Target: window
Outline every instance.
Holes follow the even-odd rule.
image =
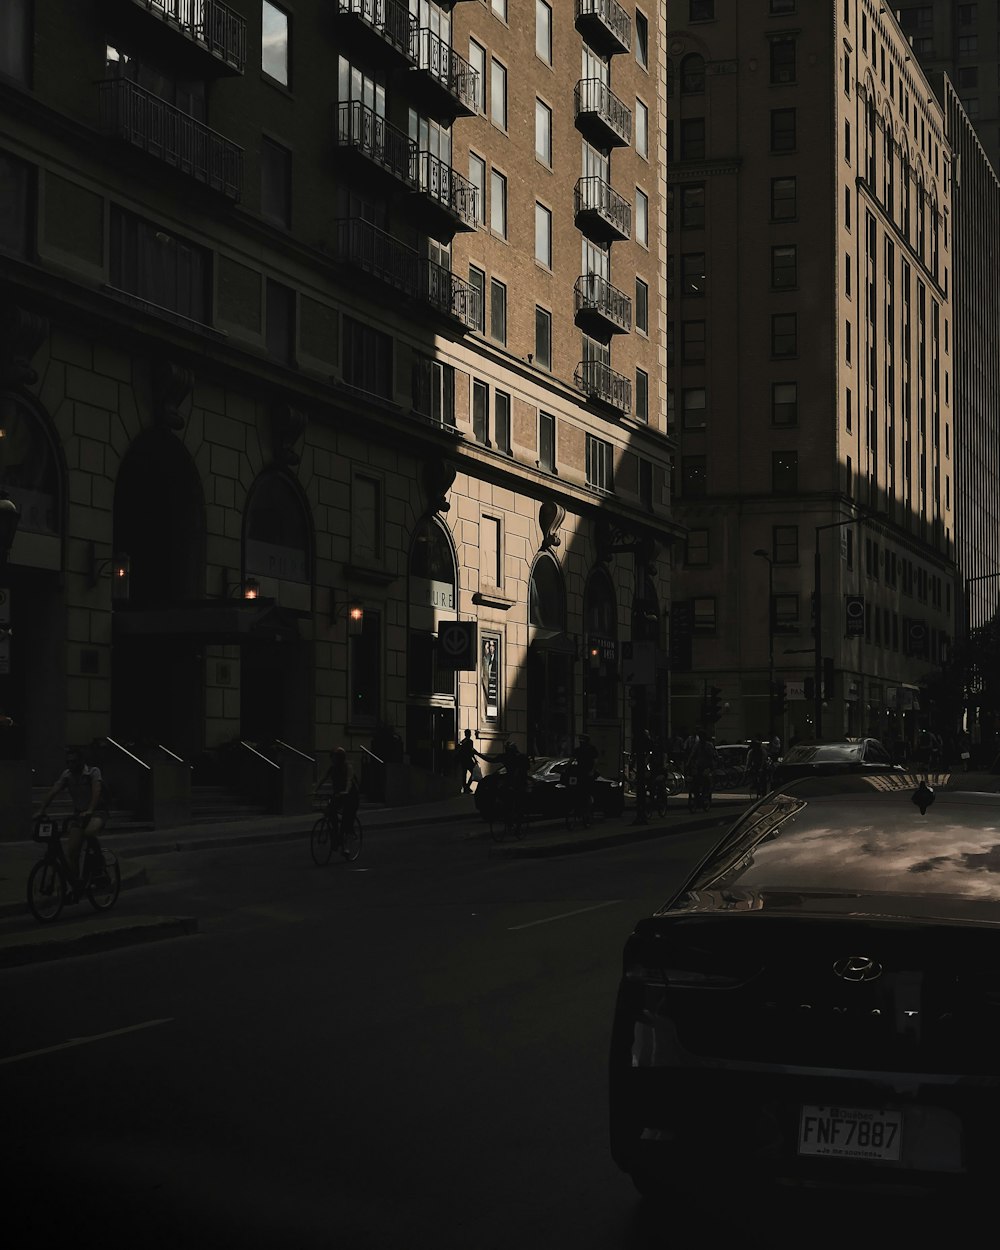
[[[653,509],[653,482],[654,468],[652,462],[640,456],[638,463],[639,476],[638,489],[640,504],[649,511]]]
[[[706,292],[706,260],[705,253],[687,253],[682,256],[681,275],[681,291],[683,296],[690,297],[704,296]]]
[[[705,73],[705,65],[704,58],[696,53],[683,58],[680,64],[680,88],[681,94],[700,94],[704,93]]]
[[[793,356],[797,353],[797,316],[794,312],[789,314],[773,314],[771,318],[771,352],[772,356],[780,357]]]
[[[606,492],[613,492],[613,449],[611,444],[587,433],[586,440],[586,481],[589,487]]]
[[[701,498],[707,495],[707,463],[705,455],[688,455],[681,458],[681,495],[685,498]]]
[[[771,285],[773,289],[789,289],[797,286],[797,251],[795,245],[782,245],[771,248]]]
[[[796,9],[796,0],[770,0],[769,5],[769,15],[780,15],[794,13]]]
[[[262,69],[271,78],[287,87],[289,83],[289,19],[287,14],[268,0],[262,0]]]
[[[486,49],[474,39],[470,39],[469,50],[469,59],[470,65],[477,75],[476,81],[477,87],[476,107],[479,113],[485,115],[487,104]]]
[[[489,446],[489,428],[488,387],[486,383],[473,379],[472,392],[472,431],[474,439],[481,444]]]
[[[682,429],[687,430],[705,429],[706,424],[706,390],[702,388],[683,388],[681,393],[682,397]]]
[[[504,238],[507,238],[507,178],[496,170],[492,170],[490,177],[490,225],[492,232]]]
[[[786,634],[797,633],[799,629],[799,596],[795,594],[775,594],[772,598],[771,608],[774,634]]]
[[[160,309],[175,313],[202,324],[210,323],[209,297],[211,253],[124,210],[113,207],[111,221],[110,285]]]
[[[642,101],[637,98],[635,116],[635,138],[637,154],[641,157],[648,158],[648,108]]]
[[[797,426],[797,383],[793,382],[772,383],[771,394],[771,416],[772,424],[778,426]]]
[[[536,55],[546,63],[551,64],[552,60],[552,8],[543,0],[536,0],[536,20],[535,47]]]
[[[507,0],[491,0],[491,5],[493,13],[502,20],[506,22],[507,18]]]
[[[495,389],[494,396],[494,439],[497,450],[511,455],[511,404],[510,395]]]
[[[283,364],[290,366],[294,365],[295,325],[295,290],[269,278],[266,282],[266,345],[268,353]]]
[[[506,344],[507,334],[507,289],[505,284],[495,278],[491,278],[490,286],[491,336],[494,340],[502,344]]]
[[[770,46],[770,81],[772,85],[795,82],[796,77],[796,43],[794,38],[788,37],[771,39]]]
[[[635,402],[634,415],[636,420],[647,422],[649,418],[648,405],[648,373],[637,366],[635,385]]]
[[[455,368],[418,352],[413,369],[412,401],[414,410],[443,426],[455,427],[456,423],[455,402]]]
[[[705,189],[704,184],[693,184],[681,188],[681,228],[703,228],[705,223]]]
[[[685,554],[685,563],[689,565],[702,566],[708,565],[710,557],[709,534],[709,529],[693,529],[688,531]]]
[[[706,322],[702,320],[682,321],[682,364],[699,363],[705,361],[706,337]]]
[[[777,525],[772,527],[772,555],[775,563],[786,564],[797,564],[799,560],[799,550],[798,527],[793,525]]]
[[[492,123],[505,131],[507,127],[507,72],[505,67],[493,58],[491,64],[490,116]]]
[[[483,225],[486,221],[487,200],[486,189],[486,162],[482,157],[470,152],[469,163],[469,179],[476,192],[475,198],[476,218]]]
[[[544,206],[536,202],[535,207],[535,260],[551,270],[552,264],[552,212]]]
[[[538,464],[541,469],[550,472],[555,472],[556,462],[555,435],[555,418],[550,414],[540,411],[538,421]]]
[[[25,86],[30,85],[32,39],[31,0],[6,0],[0,7],[0,77],[7,77]]]
[[[263,135],[260,142],[261,215],[272,222],[286,228],[291,226],[291,154],[289,150]]]
[[[798,488],[798,464],[796,451],[778,451],[772,453],[772,491],[776,494],[784,494],[795,493]]]
[[[643,246],[648,246],[648,195],[637,187],[636,192],[635,215],[635,234],[636,242]]]
[[[30,195],[32,183],[31,167],[24,163],[0,152],[0,185],[3,189],[0,199],[0,251],[27,258],[30,248]]]
[[[351,531],[351,552],[352,562],[370,567],[379,565],[382,561],[384,552],[384,523],[382,503],[382,482],[378,479],[359,474],[352,478],[351,509],[352,520]]]
[[[481,332],[485,332],[486,276],[485,272],[478,267],[470,264],[469,271],[469,283],[473,293],[472,305],[474,316],[474,328]]]
[[[680,159],[685,160],[703,160],[705,156],[705,122],[704,118],[681,119],[680,126]]]
[[[637,10],[635,16],[635,53],[638,64],[644,69],[648,69],[648,20],[646,16]]]
[[[503,567],[502,524],[500,518],[483,514],[481,521],[479,546],[480,554],[480,585],[498,590],[503,588]]]
[[[536,98],[535,107],[535,154],[537,159],[547,166],[551,166],[552,160],[552,110],[540,100]]]
[[[641,333],[648,334],[648,299],[649,291],[648,284],[637,276],[635,286],[635,329]]]
[[[693,22],[711,20],[714,18],[714,0],[689,0],[689,21]]]
[[[552,369],[552,318],[550,312],[536,305],[535,314],[535,342],[534,363],[540,367],[547,369]]]
[[[771,179],[771,219],[775,221],[791,220],[797,217],[797,193],[795,177],[780,177]]]
[[[796,146],[796,112],[794,108],[772,109],[770,115],[770,148],[772,152],[793,151]]]
[[[693,619],[693,632],[700,635],[715,634],[717,627],[717,618],[716,601],[714,597],[705,597],[692,599]]]
[[[360,389],[391,400],[393,383],[393,341],[390,336],[350,317],[343,316],[343,373],[345,382]]]

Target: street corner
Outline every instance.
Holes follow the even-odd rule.
[[[199,932],[198,919],[191,916],[133,916],[109,919],[54,922],[51,928],[38,928],[0,936],[0,969],[83,956],[150,942],[195,935]]]

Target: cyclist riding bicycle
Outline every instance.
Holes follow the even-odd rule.
[[[65,852],[74,888],[79,884],[80,855],[84,837],[96,837],[106,825],[109,811],[109,795],[99,767],[85,764],[82,752],[75,748],[66,748],[66,767],[45,796],[33,819],[40,818],[54,798],[64,790],[68,791],[74,808],[74,815],[68,825],[68,834]]]
[[[700,799],[705,805],[711,801],[713,772],[721,763],[719,755],[710,736],[702,732],[695,735],[685,763],[684,773],[689,779],[689,793],[692,798]]]
[[[330,764],[317,785],[317,793],[329,781],[331,785],[331,791],[327,806],[327,810],[331,825],[342,835],[344,830],[351,828],[356,818],[360,800],[360,788],[356,773],[343,747],[338,747],[330,752]]]

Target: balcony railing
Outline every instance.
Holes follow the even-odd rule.
[[[589,398],[617,411],[625,416],[631,412],[632,402],[632,391],[631,382],[623,375],[616,372],[607,364],[599,360],[587,360],[579,363],[574,373],[574,382]]]
[[[448,113],[471,116],[476,113],[479,85],[477,71],[444,40],[430,29],[423,26],[416,33],[416,69],[412,72],[424,76],[441,91],[445,108]]]
[[[613,92],[601,78],[588,78],[578,81],[575,90],[575,112],[578,125],[592,133],[596,131],[606,145],[615,146],[628,145],[631,141],[631,110]]]
[[[360,218],[337,219],[336,249],[338,260],[361,270],[386,286],[409,298],[428,304],[443,315],[453,318],[468,328],[474,328],[481,315],[481,293],[445,267],[420,255],[415,249],[393,237],[370,222]]]
[[[417,143],[401,131],[387,122],[385,118],[359,101],[348,101],[338,105],[337,146],[356,151],[412,189],[417,188]]]
[[[243,73],[246,59],[246,20],[240,13],[218,0],[134,0],[140,7],[144,8],[208,51],[217,59],[239,73]]]
[[[100,81],[100,123],[103,133],[115,136],[236,201],[241,198],[244,154],[241,148],[184,112],[133,82],[120,78]]]
[[[576,0],[576,28],[587,41],[599,51],[612,55],[617,52],[629,52],[631,45],[631,20],[617,0]]]
[[[415,46],[417,27],[416,20],[398,0],[337,0],[339,15],[356,18],[412,63],[415,59]]]
[[[574,194],[574,207],[578,225],[591,237],[603,242],[628,239],[631,234],[631,203],[614,190],[608,182],[596,175],[579,178],[576,184]]]
[[[439,158],[427,150],[420,150],[419,155],[419,191],[434,204],[444,209],[451,219],[451,224],[454,228],[464,230],[476,230],[478,221],[478,192],[476,186]]]
[[[598,319],[613,333],[629,333],[632,326],[632,302],[629,296],[616,288],[604,277],[595,273],[587,273],[578,278],[574,286],[575,302],[575,312],[578,320],[589,319]]]

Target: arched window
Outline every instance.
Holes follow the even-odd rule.
[[[19,530],[38,534],[54,536],[60,532],[59,484],[60,476],[53,448],[40,418],[20,396],[10,393],[0,393],[0,487],[5,488],[20,510]]]
[[[704,92],[705,76],[705,67],[704,58],[698,54],[692,54],[683,58],[680,66],[681,80],[680,89],[682,94],[700,94]]]
[[[895,161],[893,128],[891,118],[887,113],[884,119],[883,172],[884,187],[883,192],[886,211],[890,217],[894,217],[894,167]]]
[[[252,488],[245,511],[244,570],[246,575],[308,584],[311,579],[311,527],[297,488],[282,472],[270,471],[261,475]]]
[[[538,628],[563,632],[565,628],[565,597],[562,576],[555,560],[546,555],[540,557],[533,567],[529,584],[529,624]]]
[[[867,85],[865,110],[866,132],[866,178],[874,193],[876,186],[876,135],[877,129],[875,96],[873,86],[870,81]]]
[[[911,170],[908,150],[904,141],[901,159],[901,211],[902,215],[901,228],[905,238],[909,241],[911,220]]]

